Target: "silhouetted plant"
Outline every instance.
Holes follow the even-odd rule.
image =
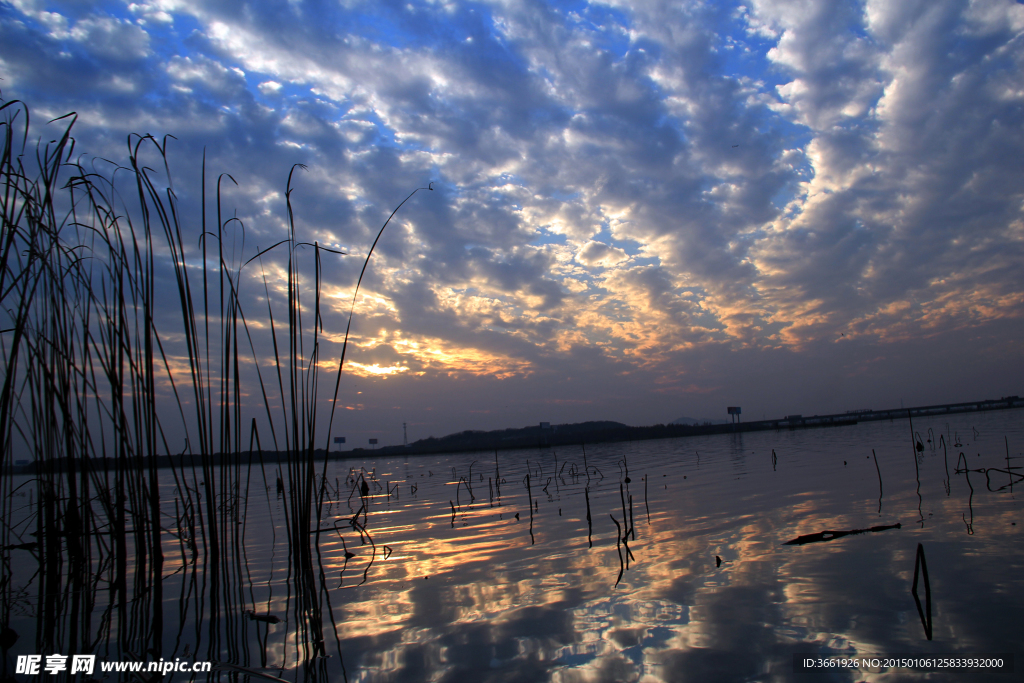
[[[267,613],[243,587],[248,577],[245,520],[254,463],[259,465],[270,501],[257,418],[244,413],[243,395],[261,396],[260,412],[274,449],[288,454],[275,483],[284,511],[289,552],[288,609],[306,677],[315,676],[326,656],[325,616],[335,624],[320,559],[320,522],[330,489],[326,479],[327,455],[355,305],[373,251],[394,214],[421,188],[414,189],[385,220],[361,267],[340,352],[325,437],[316,420],[322,338],[322,256],[343,253],[297,238],[292,200],[294,165],[286,182],[287,236],[247,259],[233,258],[225,242],[245,235],[245,225],[223,212],[224,180],[237,184],[229,174],[217,177],[213,225],[208,224],[206,161],[202,164],[198,248],[189,248],[168,162],[168,137],[129,135],[126,166],[74,158],[74,112],[49,122],[63,127],[56,139],[28,154],[29,108],[17,100],[0,104],[0,350],[4,375],[0,389],[0,495],[10,497],[13,452],[33,452],[37,495],[32,519],[38,543],[39,620],[37,652],[91,652],[98,642],[122,657],[132,652],[163,656],[165,541],[175,541],[183,575],[178,642],[187,619],[194,619],[197,639],[207,642],[206,659],[248,661],[246,629],[272,623]],[[267,275],[262,274],[273,381],[264,379],[260,353],[240,297],[244,269],[260,267],[272,251],[286,260],[285,315],[276,317]],[[179,420],[187,435],[183,451],[169,460],[175,485],[173,526],[165,530],[158,476],[159,455],[172,453],[164,430],[168,419]],[[349,524],[375,550],[364,571],[364,581],[377,552],[365,523],[367,489],[363,489],[363,524],[357,512]],[[7,628],[14,595],[10,580],[0,588],[0,627]],[[312,281],[300,278],[299,251],[310,248]],[[97,620],[96,585],[109,585],[107,606]],[[156,294],[165,277],[173,283],[171,307]],[[6,525],[0,533],[4,547],[22,539]],[[186,359],[183,376],[172,372],[171,353]],[[150,155],[162,166],[167,187],[143,158]],[[323,463],[316,462],[315,442],[326,438]],[[170,335],[180,335],[182,349],[167,349]],[[246,422],[250,425],[248,450],[243,441]],[[180,329],[166,329],[176,315]]]

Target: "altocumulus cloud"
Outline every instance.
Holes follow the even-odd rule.
[[[590,266],[608,267],[617,265],[628,259],[628,255],[623,249],[595,241],[587,241],[576,255],[576,259],[585,265]]]
[[[197,210],[197,164],[205,148],[208,168],[232,174],[239,185],[224,181],[225,200],[245,227],[235,243],[240,259],[280,239],[285,228],[283,184],[292,164],[305,164],[292,197],[302,238],[364,255],[388,212],[412,189],[434,181],[436,191],[405,206],[379,246],[356,311],[354,365],[368,425],[400,421],[373,408],[395,405],[437,431],[537,419],[566,420],[605,417],[648,424],[737,402],[779,412],[857,408],[867,401],[959,399],[964,393],[1018,393],[995,368],[1021,359],[1021,315],[1024,311],[1024,81],[1024,5],[1011,0],[654,2],[256,2],[158,0],[122,4],[15,0],[0,4],[0,86],[6,99],[24,98],[42,118],[78,111],[78,148],[98,157],[120,159],[128,132],[175,135],[170,147],[184,212]],[[343,331],[359,259],[333,257],[323,276],[330,306],[324,328]],[[423,412],[438,390],[456,396],[445,416]],[[256,308],[263,284],[255,270],[244,296]],[[273,290],[283,267],[271,253],[263,263]],[[948,359],[989,356],[951,371]],[[492,414],[467,425],[467,405]]]

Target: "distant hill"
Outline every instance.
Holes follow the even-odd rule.
[[[641,438],[653,438],[679,435],[682,427],[661,425],[650,427],[633,427],[616,421],[589,421],[575,424],[537,424],[526,427],[487,431],[477,430],[467,430],[440,437],[430,437],[412,442],[405,446],[386,446],[374,449],[355,448],[349,451],[336,452],[335,457],[362,457],[366,452],[379,456],[394,454],[417,454],[504,450],[555,446],[572,444],[626,441]]]
[[[634,427],[614,421],[593,421],[581,423],[523,427],[489,431],[467,430],[438,438],[431,437],[413,442],[406,446],[389,446],[369,451],[359,448],[343,452],[339,457],[360,457],[371,452],[377,456],[395,454],[444,453],[474,451],[502,450],[627,441],[725,432],[736,428],[724,421],[714,424],[695,426],[686,423],[666,425],[662,424],[643,427]]]
[[[515,448],[566,443],[577,443],[588,440],[592,437],[607,437],[610,433],[618,434],[634,428],[622,423],[611,421],[591,421],[574,424],[548,425],[542,428],[539,424],[527,427],[488,431],[468,430],[437,438],[433,437],[416,441],[409,445],[410,449],[419,452],[445,452],[449,451],[503,448]]]
[[[693,418],[684,416],[677,419],[669,424],[682,425],[694,425],[717,424],[726,424],[730,421],[726,420],[705,418]]]

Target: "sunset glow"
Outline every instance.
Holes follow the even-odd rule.
[[[169,134],[174,188],[189,226],[198,226],[197,169],[205,148],[208,174],[229,173],[238,185],[222,178],[225,248],[250,330],[268,331],[266,294],[278,305],[287,297],[287,250],[279,246],[242,265],[287,235],[286,180],[293,166],[291,202],[297,236],[291,264],[301,286],[304,324],[314,321],[310,293],[321,284],[320,367],[336,369],[352,306],[347,374],[365,393],[367,427],[395,442],[401,421],[389,412],[400,386],[404,416],[439,432],[506,424],[474,422],[464,408],[471,405],[515,424],[605,418],[640,424],[670,421],[683,414],[717,417],[733,402],[776,415],[1018,393],[999,368],[1022,363],[1024,280],[1020,178],[1024,5],[1008,0],[936,2],[913,12],[876,0],[718,3],[410,3],[396,9],[364,1],[314,9],[292,2],[287,9],[179,0],[107,5],[19,0],[0,7],[2,97],[32,103],[38,123],[76,110],[76,153],[119,160],[127,133]],[[537,411],[536,396],[571,404],[583,381],[599,401],[583,410]],[[423,188],[391,220],[361,271],[382,225],[414,188]],[[412,396],[459,395],[444,411]],[[268,364],[273,350],[259,346],[260,365]],[[971,355],[970,369],[952,361]]]

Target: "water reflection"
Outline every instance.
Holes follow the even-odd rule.
[[[330,463],[318,482],[322,504],[320,526],[308,532],[326,592],[311,597],[293,592],[285,520],[288,492],[271,487],[243,502],[244,565],[234,587],[245,592],[248,611],[216,617],[229,625],[218,647],[222,659],[297,681],[303,660],[313,662],[317,680],[402,681],[488,681],[885,680],[894,672],[793,672],[793,654],[833,652],[856,654],[1011,651],[1022,639],[1019,531],[1020,508],[1011,487],[1021,479],[1011,445],[1024,441],[1018,410],[917,423],[874,423],[836,429],[737,435],[544,451]],[[196,653],[219,629],[212,621],[202,542],[189,521],[203,501],[199,484],[165,511],[176,521],[179,536],[165,540],[165,556],[181,559],[165,576],[166,652]],[[306,641],[291,605],[298,599],[318,601],[322,622],[317,637]],[[32,633],[32,596],[25,594],[19,632]],[[941,675],[901,671],[901,680],[955,680]],[[957,447],[958,463],[949,471],[945,445]],[[27,637],[10,654],[32,651]],[[976,680],[1008,680],[1012,675],[988,674]],[[14,575],[14,580],[31,587],[32,577]],[[165,499],[175,501],[173,479]],[[32,551],[8,547],[7,555]]]
[[[794,653],[976,652],[1010,649],[1022,633],[1011,617],[1019,602],[1020,579],[1007,570],[1020,554],[1005,544],[1017,507],[1013,499],[987,498],[985,504],[988,534],[979,545],[951,523],[959,518],[956,501],[976,507],[965,472],[953,479],[951,497],[946,496],[945,467],[926,450],[920,459],[885,425],[867,425],[857,434],[838,429],[817,444],[785,434],[745,438],[738,451],[715,452],[714,444],[634,444],[622,450],[589,448],[583,472],[592,473],[591,487],[573,478],[559,480],[557,495],[537,500],[531,487],[507,493],[509,506],[532,509],[534,539],[520,537],[486,516],[472,519],[485,549],[473,561],[450,568],[453,576],[429,588],[419,586],[403,598],[421,602],[438,621],[392,651],[393,657],[363,652],[362,680],[421,680],[429,671],[439,680],[711,680],[792,679]],[[933,642],[929,642],[918,617],[912,589],[917,539],[927,538],[932,572]],[[647,533],[639,533],[625,478],[625,462],[652,469],[643,479],[650,522]],[[884,494],[889,517],[913,521],[915,526],[863,523],[879,516]],[[875,680],[883,673],[845,672],[824,677],[830,680]],[[592,468],[621,470],[618,482],[600,482]],[[970,560],[980,553],[1007,559],[997,567]],[[970,571],[975,578],[958,588],[948,577]],[[1013,595],[1008,605],[990,597],[993,590]],[[560,453],[560,470],[571,471],[568,453]],[[1012,422],[1002,426],[1020,438],[1020,428]],[[815,537],[842,543],[809,543]],[[921,612],[926,613],[929,600],[925,590]],[[925,675],[901,672],[908,680]],[[935,433],[945,425],[927,424]]]

